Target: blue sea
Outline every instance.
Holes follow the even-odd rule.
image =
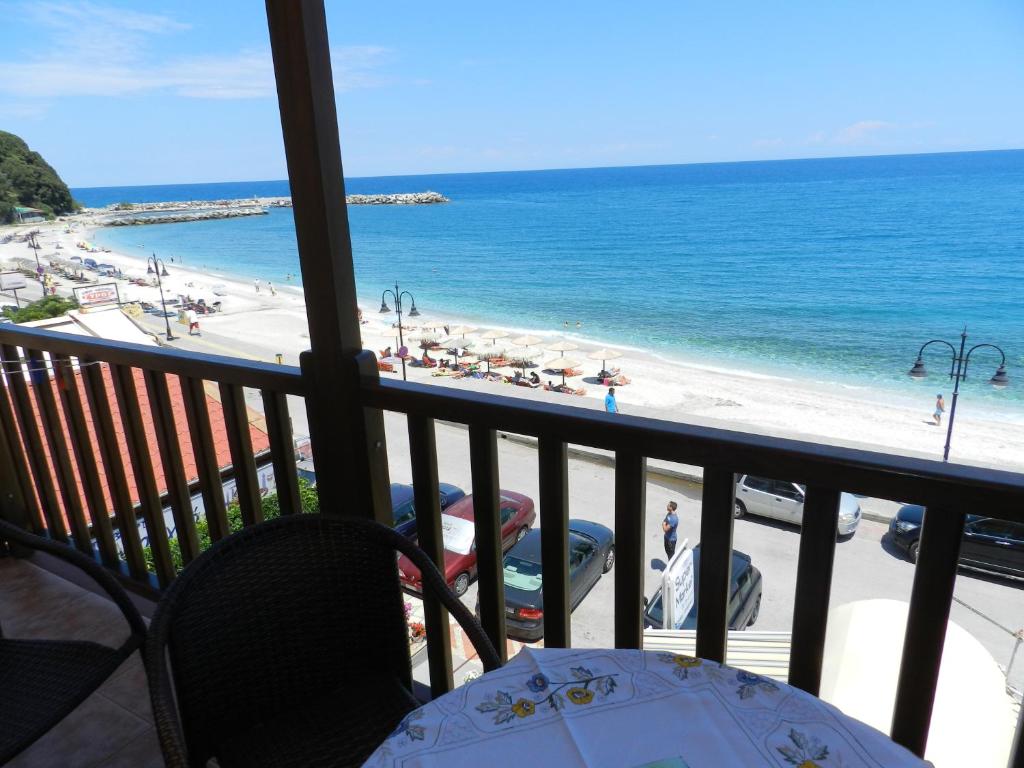
[[[989,411],[1024,411],[1024,150],[970,153],[346,179],[348,193],[439,191],[452,203],[432,206],[354,206],[349,211],[359,293],[367,310],[375,312],[381,292],[398,281],[425,314],[548,332],[570,327],[567,336],[649,350],[661,356],[917,396],[928,406],[936,391],[948,392],[949,352],[933,345],[926,354],[932,382],[915,388],[906,375],[922,343],[936,337],[956,343],[966,325],[970,343],[993,343],[1005,349],[1012,386],[999,392],[985,385],[1000,360],[997,352],[981,348],[970,360],[970,377],[962,389]],[[263,217],[103,230],[96,240],[118,251],[185,260],[185,264],[281,284],[299,269],[291,209],[277,209]],[[287,181],[76,189],[74,197],[85,205],[288,195]]]

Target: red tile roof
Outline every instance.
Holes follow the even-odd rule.
[[[190,483],[198,478],[197,465],[192,446],[180,380],[176,375],[168,375],[166,379],[173,411],[174,427],[178,437],[186,478]],[[152,466],[157,488],[162,495],[168,490],[156,438],[156,431],[142,370],[132,369],[149,452],[148,463]],[[103,377],[130,495],[134,503],[138,503],[139,497],[124,427],[114,390],[110,367],[102,363]],[[207,382],[205,386],[211,428],[218,467],[224,469],[232,464],[224,413],[218,398],[219,390],[216,385]],[[113,504],[88,401],[85,392],[80,371],[76,371],[74,379],[83,408],[91,445],[98,467],[107,511],[112,511]],[[51,377],[48,382],[57,401],[60,422],[67,442],[79,498],[88,518],[88,508],[82,481],[72,447],[72,438],[68,423],[60,403],[58,387],[64,385]],[[59,486],[50,447],[46,440],[36,391],[37,384],[29,387],[36,422],[43,439],[45,458],[53,484],[60,499]],[[262,428],[263,416],[248,408],[249,428],[254,455],[269,449],[269,439],[266,430]],[[66,510],[61,510],[67,520]]]

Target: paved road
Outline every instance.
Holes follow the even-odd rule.
[[[881,597],[909,601],[914,567],[885,541],[886,525],[864,520],[854,536],[838,543],[832,594],[832,607],[856,600]],[[753,517],[735,521],[734,547],[749,554],[764,576],[764,595],[757,629],[789,631],[792,622],[799,537],[797,528]],[[645,592],[649,597],[659,584],[664,555],[660,525],[668,499],[679,502],[680,534],[696,544],[700,536],[700,486],[681,482],[649,481],[647,490],[645,554],[646,562]],[[956,598],[1014,632],[1024,624],[1024,584],[962,572],[957,579]],[[586,518],[613,527],[613,470],[576,459],[569,459],[570,516]],[[614,640],[612,615],[615,569],[599,582],[572,616],[572,643],[578,647],[612,647]],[[498,442],[501,486],[539,498],[536,453],[532,448],[503,440]],[[439,473],[442,480],[470,488],[468,441],[465,430],[438,424]],[[1016,641],[1003,629],[958,602],[953,604],[953,619],[981,641],[1001,666],[1006,667]],[[386,420],[393,481],[409,482],[408,446],[403,419],[390,413]],[[464,598],[471,607],[477,598],[474,584]],[[1013,668],[1024,667],[1024,660],[1017,660]]]

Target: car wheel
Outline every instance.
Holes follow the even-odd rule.
[[[916,564],[918,562],[919,548],[919,541],[915,540],[909,545],[908,550],[908,556],[911,562]]]
[[[611,545],[605,559],[602,573],[608,573],[612,568],[614,564],[615,560],[615,547]]]
[[[758,596],[757,600],[748,622],[747,626],[753,626],[759,616],[759,612],[761,603],[761,596]]]
[[[735,499],[734,506],[734,519],[738,519],[742,517],[746,514],[746,510],[744,504],[740,501]]]
[[[522,527],[516,534],[515,542],[517,543],[523,539],[529,531],[529,527]]]
[[[464,572],[457,576],[453,584],[453,590],[456,596],[460,597],[465,594],[468,588],[470,579],[469,574]]]

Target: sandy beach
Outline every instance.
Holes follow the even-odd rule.
[[[935,386],[925,384],[913,401],[879,389],[829,386],[804,380],[667,359],[633,349],[621,348],[622,357],[609,362],[630,378],[629,385],[616,388],[621,412],[887,451],[929,458],[941,458],[947,426],[936,427],[930,419],[935,388],[948,389],[947,381],[936,378]],[[184,296],[222,302],[222,312],[200,317],[202,328],[265,352],[263,359],[273,362],[280,353],[286,363],[297,364],[299,354],[309,345],[302,289],[287,282],[261,283],[258,293],[253,283],[168,262],[163,285],[167,299]],[[965,396],[958,406],[951,461],[1024,471],[1024,415],[1009,409],[1002,414],[981,408]],[[600,409],[607,389],[595,381],[601,361],[586,358],[598,345],[553,329],[549,333],[530,331],[544,340],[531,349],[539,351],[537,372],[543,380],[561,381],[558,375],[543,373],[544,364],[562,353],[543,349],[566,337],[581,347],[564,355],[582,362],[583,376],[567,380],[572,386],[586,388],[582,397],[474,379],[434,377],[429,369],[407,366],[408,379],[440,386],[469,387],[512,396],[541,399]],[[89,257],[121,268],[126,276],[146,278],[146,251],[140,247],[138,253],[86,253],[75,242],[92,240],[95,224],[85,215],[72,222],[53,222],[32,226],[0,227],[0,235],[39,229],[40,259],[45,263],[51,258]],[[361,301],[364,312],[363,339],[366,348],[378,352],[387,347],[397,349],[395,315],[378,313],[379,298]],[[403,320],[404,335],[415,337],[417,330],[430,326],[457,326],[463,321],[456,314],[431,314]],[[492,343],[479,334],[502,326],[490,326],[465,334],[475,351],[510,348],[509,340],[523,331],[508,327],[510,336]],[[156,287],[132,285],[123,280],[118,282],[122,300],[160,303]],[[0,244],[0,267],[11,268],[14,259],[35,259],[23,241]],[[57,291],[70,295],[73,284],[63,280]],[[417,342],[405,342],[416,355]],[[145,242],[144,226],[138,240]]]

